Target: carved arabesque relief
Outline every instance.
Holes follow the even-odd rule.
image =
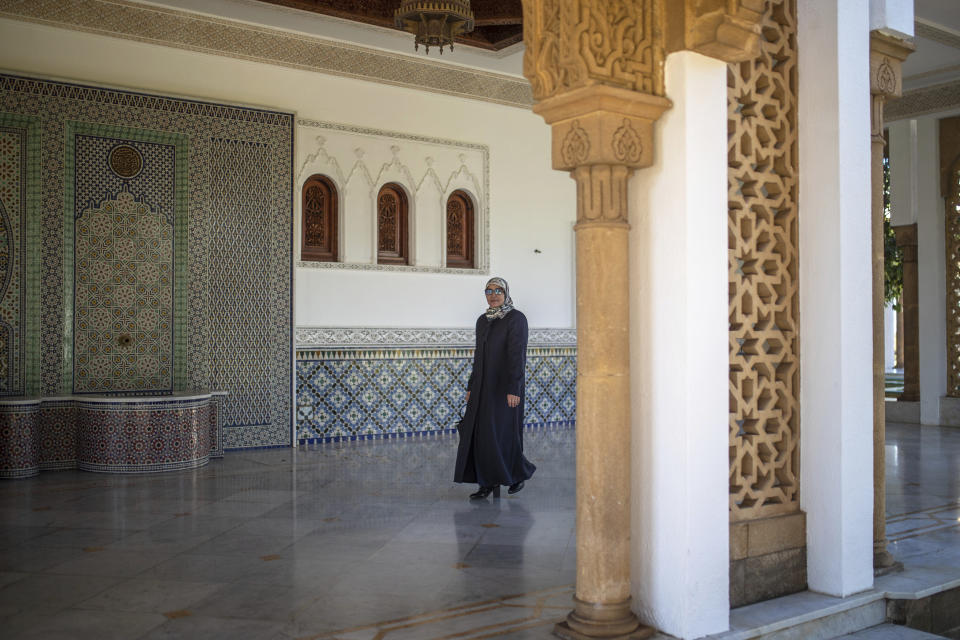
[[[960,117],[941,118],[939,125],[940,178],[941,194],[945,201],[944,233],[945,237],[946,359],[947,379],[946,396],[960,398]]]
[[[757,59],[728,65],[729,197],[730,445],[730,505],[732,521],[746,520],[799,510],[799,390],[798,309],[797,141],[796,0],[767,0],[762,25],[761,54]]]
[[[448,267],[472,268],[474,263],[473,259],[474,251],[474,209],[471,198],[463,191],[457,190],[447,199],[446,222],[446,263]]]
[[[574,2],[555,0],[532,0],[524,3],[524,28],[525,36],[524,75],[530,80],[535,100],[542,100],[564,91],[599,83],[660,96],[664,94],[663,70],[664,48],[658,24],[657,2],[653,0],[638,0],[631,2],[620,0],[578,0]]]
[[[337,246],[337,196],[336,188],[327,176],[315,175],[308,179],[303,188],[302,214],[303,226],[301,254],[303,260],[334,261],[338,259]]]
[[[409,260],[408,231],[408,205],[405,193],[399,185],[391,183],[382,187],[377,199],[378,243],[378,263],[385,264],[407,264]]]

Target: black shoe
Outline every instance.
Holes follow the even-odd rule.
[[[472,500],[486,499],[494,490],[494,487],[480,487],[478,491],[472,494],[468,497]]]
[[[516,494],[524,488],[524,481],[520,481],[509,486],[508,490],[508,494]]]

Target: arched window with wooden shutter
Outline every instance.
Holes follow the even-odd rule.
[[[458,268],[474,268],[475,264],[474,257],[475,253],[474,232],[474,208],[472,199],[467,193],[461,190],[456,190],[449,196],[446,209],[446,266]]]
[[[328,177],[321,175],[313,175],[305,182],[302,192],[302,234],[301,259],[305,261],[338,261],[338,235],[337,224],[338,208],[336,187]]]
[[[377,262],[381,264],[393,264],[404,265],[409,264],[408,215],[408,204],[406,194],[400,186],[394,183],[388,183],[380,189],[377,199]]]

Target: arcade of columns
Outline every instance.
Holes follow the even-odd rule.
[[[639,1],[622,3],[603,0],[524,0],[525,75],[530,80],[536,102],[534,109],[551,126],[553,168],[570,172],[578,187],[576,236],[578,345],[577,412],[577,577],[573,611],[554,631],[560,638],[643,638],[653,633],[631,612],[630,593],[630,398],[628,180],[634,171],[654,164],[654,123],[672,104],[665,96],[664,62],[668,53],[687,50],[727,62],[730,111],[730,384],[731,388],[730,465],[731,561],[749,557],[749,536],[774,542],[765,552],[800,552],[791,559],[803,563],[804,520],[798,501],[799,424],[798,395],[797,295],[796,0]],[[872,83],[875,141],[882,141],[882,99],[899,94],[900,63],[910,50],[902,41],[878,34],[872,41]],[[874,433],[876,460],[875,566],[890,566],[883,529],[883,412],[878,410]],[[882,243],[878,270],[874,270],[875,291],[883,294]],[[882,352],[875,386],[883,401]],[[799,539],[798,550],[775,545]]]

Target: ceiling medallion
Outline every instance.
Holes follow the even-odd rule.
[[[415,52],[421,44],[425,45],[427,55],[431,46],[438,47],[442,56],[443,47],[448,45],[453,51],[453,40],[457,35],[472,31],[474,27],[474,19],[469,0],[401,0],[400,7],[394,11],[395,26],[415,35]]]

